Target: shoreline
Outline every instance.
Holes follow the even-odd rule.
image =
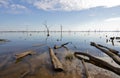
[[[85,75],[83,67],[81,61],[75,58],[71,61],[65,59],[65,56],[70,52],[66,51],[62,52],[58,49],[59,50],[54,50],[56,54],[57,57],[59,58],[65,69],[63,72],[58,72],[54,70],[52,64],[50,60],[50,57],[48,52],[45,52],[41,54],[31,55],[33,56],[28,56],[24,58],[20,61],[17,63],[15,63],[15,59],[11,60],[8,60],[7,64],[5,67],[4,65],[1,71],[0,69],[0,78],[81,78],[85,77]],[[119,78],[119,76],[110,71],[103,69],[88,63],[86,63],[88,69],[88,73],[89,72],[91,77],[94,78]],[[12,58],[13,58],[13,56],[9,57]],[[107,57],[103,58],[106,59],[107,59]]]

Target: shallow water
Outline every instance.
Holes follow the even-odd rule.
[[[10,41],[5,43],[0,43],[0,54],[3,53],[1,54],[7,53],[22,52],[26,50],[30,50],[32,49],[38,52],[44,52],[46,51],[48,47],[53,47],[55,45],[60,45],[67,42],[72,42],[72,45],[71,43],[67,45],[68,48],[73,51],[80,51],[92,53],[94,55],[102,56],[104,54],[100,52],[100,51],[95,48],[91,46],[90,47],[90,42],[95,42],[109,47],[117,50],[120,51],[120,44],[119,42],[120,40],[114,40],[114,44],[111,42],[110,37],[119,37],[120,33],[118,32],[64,32],[63,31],[62,36],[60,32],[51,32],[49,37],[48,38],[45,32],[0,32],[0,38],[2,39],[6,39]]]
[[[32,73],[36,73],[36,75],[32,77],[35,78],[39,78],[42,76],[34,77],[38,75],[39,75],[41,67],[44,68],[44,66],[48,67],[47,72],[52,69],[51,68],[49,54],[47,53],[48,51],[48,47],[49,47],[53,48],[55,44],[56,45],[61,46],[59,45],[63,44],[67,42],[71,42],[67,45],[66,46],[69,50],[71,52],[79,51],[86,52],[94,56],[98,56],[103,58],[105,61],[106,59],[102,57],[107,55],[105,55],[105,54],[94,47],[90,45],[90,42],[95,42],[116,50],[120,51],[120,46],[119,39],[114,39],[113,43],[110,39],[112,37],[119,37],[120,35],[120,33],[118,32],[62,32],[62,34],[59,32],[51,32],[49,37],[48,37],[46,32],[0,32],[0,39],[5,39],[10,41],[6,42],[0,42],[0,77],[3,78],[18,78],[22,74],[28,71],[28,70],[32,72]],[[20,60],[17,60],[16,62],[15,55],[16,53],[20,53],[28,50],[34,50],[37,54],[38,55],[28,56]],[[62,56],[62,60],[63,59],[67,50],[63,48],[62,49],[58,49],[56,53],[58,52],[60,59]],[[63,52],[63,54],[59,54],[62,52]],[[112,61],[107,58],[107,60]],[[30,75],[28,75],[28,78],[29,78]],[[39,70],[36,70],[38,69],[39,67]],[[47,77],[49,77],[48,75]],[[43,78],[45,78],[44,76]],[[118,78],[117,76],[116,78]],[[47,65],[44,65],[45,64]]]

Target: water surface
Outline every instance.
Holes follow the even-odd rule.
[[[120,32],[63,32],[62,34],[59,32],[51,32],[49,38],[46,33],[47,32],[0,32],[0,38],[2,39],[6,39],[10,41],[5,43],[0,43],[0,54],[4,54],[6,53],[8,54],[16,52],[22,52],[26,50],[32,50],[32,49],[40,53],[40,52],[44,52],[49,49],[47,48],[49,47],[53,47],[55,45],[60,45],[67,42],[72,42],[72,45],[71,43],[67,45],[66,45],[70,50],[74,52],[75,51],[80,51],[92,53],[94,55],[101,56],[104,54],[95,48],[91,46],[90,47],[90,42],[95,42],[109,47],[117,50],[120,51],[120,42],[118,41],[120,41],[118,38],[117,40],[115,39],[113,43],[110,39],[112,37],[119,37],[120,33]],[[42,46],[34,47],[38,45],[40,45]]]

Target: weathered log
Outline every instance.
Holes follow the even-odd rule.
[[[27,71],[23,73],[20,77],[20,78],[24,78],[26,76],[31,72],[29,71]]]
[[[53,51],[53,49],[49,48],[49,52],[53,66],[56,71],[63,71],[64,69],[62,64],[58,58],[56,56]]]
[[[11,42],[9,40],[5,39],[0,39],[0,43]]]
[[[31,50],[30,51],[26,51],[22,53],[14,55],[16,56],[16,59],[19,59],[25,57],[25,56],[35,54],[35,52]]]
[[[101,47],[95,43],[93,42],[91,42],[91,46],[93,46],[100,50],[112,58],[116,63],[120,65],[120,57],[112,52]]]
[[[107,62],[102,60],[90,55],[90,54],[85,53],[81,52],[75,52],[74,54],[76,58],[81,59],[79,60],[84,60],[84,61],[92,64],[97,66],[111,71],[119,75],[120,75],[120,68],[113,66]],[[89,57],[87,59],[83,57]]]
[[[64,46],[69,44],[70,43],[72,42],[68,42],[63,44],[60,46]]]
[[[64,48],[67,50],[69,49],[64,45],[67,45],[72,42],[68,42],[63,44],[60,46],[56,46],[55,44],[54,49],[58,49],[63,47]]]
[[[81,60],[85,70],[85,74],[86,78],[91,78],[90,74],[89,73],[86,65],[84,60],[83,59]]]
[[[119,51],[109,48],[100,44],[96,44],[99,46],[107,49],[117,55],[118,55]]]
[[[120,39],[120,37],[116,37],[116,39]]]
[[[63,48],[61,46],[54,45],[54,49],[56,49]]]

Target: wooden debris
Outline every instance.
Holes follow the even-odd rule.
[[[118,56],[119,51],[109,48],[100,44],[96,44],[99,46],[107,49],[115,54],[117,54]]]
[[[120,37],[116,37],[116,39],[120,39]]]
[[[60,46],[56,46],[55,44],[54,49],[58,49],[63,47],[64,48],[67,50],[69,49],[64,45],[67,45],[72,42],[68,42],[63,44]]]
[[[0,42],[9,42],[9,40],[5,39],[0,39]]]
[[[84,67],[85,71],[86,78],[91,78],[91,77],[89,73],[86,65],[84,60],[81,60]]]
[[[53,51],[53,49],[49,48],[49,52],[53,66],[56,71],[63,71],[64,69],[62,64],[58,58],[56,56]]]
[[[20,78],[24,78],[26,76],[31,72],[29,71],[27,71],[23,73],[20,77]]]
[[[91,42],[91,46],[93,46],[100,50],[112,58],[116,63],[120,65],[120,57],[114,53],[101,47],[97,44],[93,42]]]
[[[113,66],[107,62],[102,60],[90,55],[90,54],[85,53],[81,52],[75,52],[74,55],[75,57],[81,60],[85,60],[84,61],[92,64],[97,66],[111,71],[119,75],[120,75],[120,68]],[[88,59],[84,58],[84,56],[88,57]]]
[[[28,55],[36,54],[35,53],[35,52],[31,50],[30,51],[26,51],[22,53],[14,55],[16,56],[16,59],[19,59]]]

